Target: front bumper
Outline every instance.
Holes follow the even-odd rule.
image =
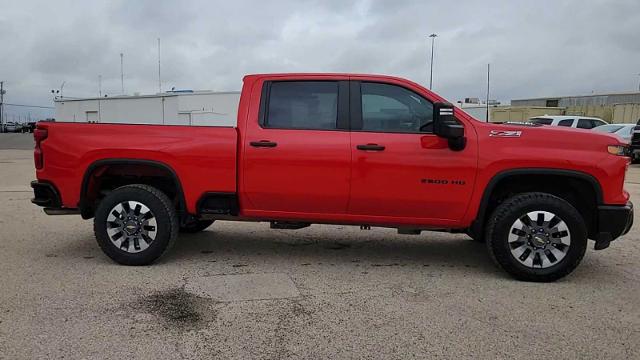
[[[610,242],[623,235],[628,233],[633,224],[633,218],[634,212],[632,203],[630,201],[625,205],[602,205],[598,206],[598,230],[596,238],[595,250],[599,250],[607,248],[610,244]]]

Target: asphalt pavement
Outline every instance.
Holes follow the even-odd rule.
[[[29,181],[34,178],[31,150],[7,150],[33,147],[28,134],[0,134],[0,177],[0,358],[180,358],[263,359],[303,358],[320,359],[363,358],[479,358],[556,359],[573,358],[640,359],[640,220],[630,233],[602,252],[590,249],[575,273],[555,283],[541,284],[513,280],[493,265],[483,246],[460,234],[424,233],[418,236],[400,235],[390,229],[360,230],[356,227],[316,225],[300,230],[271,230],[267,223],[218,222],[201,234],[181,235],[173,250],[153,266],[128,267],[115,264],[100,251],[93,237],[92,222],[76,216],[48,216],[30,202]],[[626,180],[633,199],[640,199],[640,167],[632,166]]]

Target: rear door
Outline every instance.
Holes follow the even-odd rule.
[[[294,218],[299,214],[342,214],[346,212],[349,195],[351,164],[350,139],[348,129],[348,77],[341,81],[333,77],[326,80],[313,78],[291,81],[267,81],[263,83],[258,118],[249,118],[247,122],[242,163],[243,169],[243,193],[247,201],[242,206],[249,215],[277,216]]]
[[[353,81],[351,85],[351,113],[352,129],[351,136],[353,165],[351,193],[349,207],[349,214],[385,217],[391,222],[410,222],[419,223],[427,221],[414,219],[428,219],[431,224],[436,219],[458,221],[464,216],[471,196],[477,167],[477,149],[475,133],[470,125],[464,126],[468,144],[463,151],[453,151],[449,149],[447,141],[433,134],[433,104],[416,89],[410,89],[399,83]]]

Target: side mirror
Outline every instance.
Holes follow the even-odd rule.
[[[454,107],[452,104],[439,102],[434,104],[434,113],[433,117],[434,121],[434,132],[437,136],[448,139],[450,149],[456,151],[463,150],[466,144],[466,139],[464,136],[464,127],[454,116]]]

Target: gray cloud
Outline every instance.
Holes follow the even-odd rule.
[[[633,90],[638,84],[640,69],[640,3],[636,0],[604,1],[390,1],[358,1],[282,0],[265,2],[251,1],[39,1],[5,2],[0,13],[0,79],[5,80],[8,90],[7,101],[18,103],[51,104],[50,90],[66,80],[65,96],[96,96],[98,74],[103,76],[103,91],[111,95],[120,92],[119,53],[124,51],[127,92],[157,92],[156,38],[162,38],[163,87],[224,90],[240,89],[243,74],[258,72],[336,71],[391,74],[406,77],[423,84],[428,81],[429,33],[437,32],[434,89],[452,101],[468,96],[484,96],[486,63],[492,63],[492,96],[503,101],[521,97]]]

